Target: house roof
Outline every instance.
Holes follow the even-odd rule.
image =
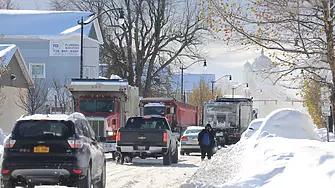
[[[33,81],[29,74],[29,73],[23,58],[17,46],[13,44],[0,44],[0,63],[3,63],[5,68],[6,67],[7,67],[13,57],[17,58],[17,60],[24,76],[26,79],[29,85],[33,85]]]
[[[89,22],[94,18],[94,14],[92,12],[70,11],[48,11],[26,10],[0,10],[0,15],[1,25],[0,34],[5,38],[38,38],[50,40],[55,39],[65,39],[80,36],[80,26],[78,23],[83,16],[84,22]],[[97,41],[102,45],[103,41],[98,21],[94,20],[93,22],[84,26],[84,36],[90,36],[90,39]],[[92,27],[96,34],[96,38],[92,38],[89,34],[90,34]]]

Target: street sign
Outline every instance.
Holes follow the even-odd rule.
[[[323,115],[328,117],[329,116],[331,115],[331,104],[330,97],[331,95],[330,91],[328,87],[321,87],[321,110]]]

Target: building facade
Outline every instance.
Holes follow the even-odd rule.
[[[89,12],[78,12],[38,11],[16,10],[0,10],[0,18],[3,27],[0,28],[0,44],[14,44],[19,47],[27,67],[32,78],[44,79],[48,86],[51,87],[54,80],[61,84],[68,85],[71,78],[80,78],[80,25],[76,22],[83,17],[86,23],[93,19],[94,15]],[[83,65],[83,78],[98,78],[99,74],[99,47],[103,42],[100,29],[98,22],[95,19],[93,22],[84,26]]]
[[[6,133],[10,133],[17,119],[22,115],[27,114],[27,110],[23,109],[24,102],[19,99],[23,99],[28,98],[28,92],[27,94],[28,87],[32,86],[33,82],[29,74],[23,58],[17,46],[11,44],[9,45],[0,45],[0,62],[1,66],[6,71],[1,75],[0,80],[0,128]]]

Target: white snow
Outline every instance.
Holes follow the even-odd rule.
[[[12,44],[0,44],[0,63],[2,63],[6,66],[7,66],[15,53],[17,49],[16,45]]]
[[[70,11],[51,11],[29,10],[0,10],[1,30],[1,34],[5,37],[11,37],[15,36],[20,37],[37,37],[50,40],[53,39],[59,39],[68,38],[80,35],[80,25],[77,23],[83,16],[84,22],[89,22],[94,18],[94,14],[90,12]],[[84,26],[84,35],[87,37],[93,24],[97,23],[93,22]]]
[[[331,188],[335,187],[335,172],[334,168],[335,164],[335,142],[324,142],[325,129],[321,129],[317,130],[308,115],[296,110],[290,109],[282,109],[273,112],[268,116],[257,131],[248,139],[243,139],[238,143],[230,148],[219,151],[210,162],[205,162],[188,182],[182,187],[187,188],[205,187],[246,188],[260,187],[263,188],[295,188],[299,187],[310,188],[320,187],[327,188]],[[331,141],[334,139],[334,135],[330,134]]]
[[[24,116],[18,119],[17,121],[28,120],[67,120],[74,121],[75,118],[84,119],[85,119],[85,116],[83,114],[76,112],[70,115],[64,114],[36,114],[28,116]]]
[[[319,136],[315,131],[316,127],[313,122],[313,121],[309,115],[298,110],[292,109],[286,108],[288,109],[279,109],[274,111],[267,116],[262,124],[259,129],[254,133],[259,137],[266,132],[273,134],[278,137],[290,138],[295,139],[309,139],[322,140]]]
[[[251,121],[246,131],[241,135],[241,139],[246,139],[253,135],[260,127],[263,122],[266,119],[262,118],[258,118],[260,119],[256,119],[252,121]]]

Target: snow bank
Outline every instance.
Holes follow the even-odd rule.
[[[198,170],[185,184],[180,187],[184,188],[213,187],[220,187],[225,183],[233,178],[240,170],[240,161],[242,161],[242,153],[244,149],[244,143],[238,143],[233,147],[223,148],[216,153],[210,161],[206,159],[202,163]],[[200,156],[199,159],[200,161]]]
[[[255,187],[268,188],[280,188],[284,187],[295,188],[299,187],[312,188],[316,187],[331,188],[335,187],[335,173],[334,169],[335,163],[335,142],[323,142],[326,131],[322,129],[317,130],[310,117],[306,114],[297,110],[289,109],[281,109],[273,112],[267,117],[256,132],[248,139],[243,139],[238,143],[226,149],[220,150],[211,161],[204,163],[189,181],[187,185],[183,185],[184,188],[208,187],[241,188],[251,188]],[[331,141],[335,135],[330,134]]]
[[[296,139],[303,139],[322,140],[319,136],[315,131],[316,127],[313,122],[313,121],[309,115],[298,110],[292,109],[279,109],[274,111],[267,116],[262,124],[259,129],[254,133],[259,139],[263,135],[268,133],[273,134],[277,137],[289,138]]]
[[[327,141],[327,129],[325,128],[320,128],[322,129],[317,129],[316,131],[319,136],[323,141]],[[331,142],[335,142],[335,138],[334,133],[330,132],[329,135],[329,141]]]
[[[331,188],[335,187],[335,174],[333,168],[335,164],[335,158],[334,143],[326,143],[315,140],[299,139],[290,139],[278,137],[273,137],[269,135],[258,140],[248,141],[246,148],[243,153],[243,158],[242,169],[235,179],[234,183],[227,184],[220,187],[241,187],[245,188],[256,187],[269,188],[294,187],[316,187]]]
[[[260,127],[265,119],[263,118],[258,118],[260,119],[256,119],[250,122],[250,123],[247,130],[241,135],[241,140],[246,139],[253,135]]]

